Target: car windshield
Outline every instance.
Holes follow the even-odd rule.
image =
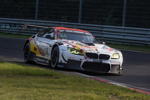
[[[94,43],[95,42],[95,38],[90,34],[84,34],[86,33],[82,34],[84,33],[69,32],[61,32],[59,35],[60,40],[61,39],[74,40],[79,41],[85,43]]]

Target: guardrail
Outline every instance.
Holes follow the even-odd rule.
[[[63,22],[51,21],[33,20],[20,19],[4,18],[0,18],[0,31],[11,33],[20,34],[26,34],[24,35],[35,34],[38,30],[39,32],[39,28],[37,29],[33,28],[25,29],[25,25],[30,25],[30,24],[34,25],[49,26],[62,26],[66,27],[77,28],[87,30],[91,32],[96,38],[102,41],[109,42],[123,43],[127,44],[138,45],[150,45],[150,29],[141,28],[125,27],[113,26],[99,25],[85,24],[73,23]]]

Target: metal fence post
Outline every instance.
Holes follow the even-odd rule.
[[[78,19],[78,23],[81,23],[82,19],[82,12],[83,0],[80,0],[79,3],[79,14]]]
[[[122,19],[122,26],[125,27],[126,25],[126,12],[127,4],[127,0],[124,0],[123,2],[123,6]]]
[[[36,0],[35,7],[35,19],[38,19],[39,7],[39,0]]]

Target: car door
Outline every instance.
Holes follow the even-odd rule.
[[[37,45],[40,52],[39,58],[40,57],[46,59],[50,59],[51,50],[54,43],[55,38],[54,34],[55,35],[53,31],[44,31],[39,34],[41,35],[37,35],[36,42]]]

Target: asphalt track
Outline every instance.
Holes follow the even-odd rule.
[[[122,83],[136,87],[137,87],[146,91],[149,91],[150,93],[150,53],[135,52],[131,51],[122,51],[124,56],[124,62],[123,67],[124,65],[123,75],[121,76],[102,75],[94,75],[92,76],[99,77],[109,80],[117,82]],[[14,61],[23,62],[23,54],[22,50],[24,42],[24,40],[22,39],[3,38],[0,38],[0,61]]]

